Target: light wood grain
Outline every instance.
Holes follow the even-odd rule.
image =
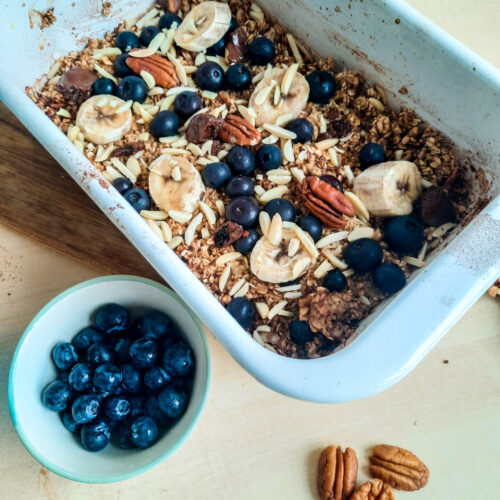
[[[339,405],[318,405],[292,400],[274,393],[259,384],[238,366],[209,333],[214,365],[214,376],[208,404],[200,423],[183,447],[162,465],[135,479],[114,485],[84,485],[65,480],[43,469],[22,446],[11,424],[6,403],[6,380],[10,359],[20,335],[34,314],[53,296],[69,286],[97,275],[97,271],[14,233],[0,225],[0,474],[0,499],[39,499],[62,500],[70,499],[109,500],[144,498],[153,499],[301,500],[314,498],[315,467],[321,446],[333,443],[353,446],[363,465],[371,445],[381,442],[397,444],[413,451],[429,466],[431,473],[428,487],[416,493],[397,493],[396,498],[414,500],[495,500],[499,498],[497,479],[500,439],[500,302],[484,296],[460,321],[409,376],[387,392],[366,400]],[[496,0],[410,0],[414,5],[500,67],[498,24],[500,20],[500,3]],[[32,146],[34,153],[44,154],[40,146]],[[366,467],[361,467],[361,476],[365,477]]]

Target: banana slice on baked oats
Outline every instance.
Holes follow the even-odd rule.
[[[95,144],[106,144],[120,140],[130,129],[132,124],[132,115],[131,108],[132,102],[126,102],[116,96],[110,95],[96,95],[83,102],[79,109],[76,119],[76,124],[80,129],[87,140]]]
[[[251,96],[248,107],[254,110],[256,118],[255,119],[256,126],[260,126],[266,123],[275,124],[277,119],[281,116],[287,115],[292,119],[298,117],[306,105],[309,95],[309,85],[304,76],[297,72],[295,65],[285,69],[278,68],[272,69],[266,77],[258,83]]]
[[[294,224],[288,223],[283,224],[279,215],[275,215],[266,232],[255,244],[250,257],[250,269],[253,274],[263,281],[273,283],[282,283],[294,280],[305,274],[311,265],[315,263],[318,253],[311,237]]]
[[[197,169],[186,159],[181,157],[166,155],[162,155],[152,162],[150,166],[149,183],[149,191],[151,196],[158,207],[163,211],[167,212],[171,210],[189,213],[193,213],[204,198],[206,190],[201,177]]]

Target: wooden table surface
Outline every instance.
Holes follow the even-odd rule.
[[[372,444],[386,442],[410,449],[425,461],[431,472],[429,486],[416,493],[397,492],[396,498],[453,500],[500,499],[496,478],[500,461],[500,301],[484,296],[477,303],[408,377],[388,391],[370,399],[338,405],[317,405],[293,400],[274,393],[259,384],[238,366],[213,337],[209,335],[214,367],[209,401],[200,423],[183,447],[162,465],[135,479],[113,485],[84,485],[60,478],[41,467],[23,447],[11,424],[6,401],[6,383],[11,356],[22,332],[34,314],[52,297],[73,284],[97,276],[97,271],[0,227],[0,474],[0,499],[124,499],[128,498],[217,499],[315,499],[315,468],[320,449],[330,443],[353,447],[359,453],[361,478],[366,477],[366,457]],[[500,68],[499,33],[500,1],[494,0],[411,0],[410,3]]]

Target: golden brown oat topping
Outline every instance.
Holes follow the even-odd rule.
[[[217,267],[216,260],[235,249],[229,244],[219,248],[213,238],[226,220],[219,212],[230,201],[224,193],[207,188],[204,210],[197,208],[189,221],[203,213],[193,241],[183,239],[190,221],[181,224],[170,217],[148,221],[200,279],[225,306],[232,300],[230,293],[238,283],[236,294],[246,290],[245,297],[262,305],[260,311],[273,311],[272,318],[257,313],[252,332],[257,329],[254,337],[279,354],[301,358],[322,356],[347,343],[360,323],[386,297],[373,283],[370,275],[358,275],[344,268],[348,286],[340,293],[329,293],[323,286],[322,270],[345,265],[342,255],[349,242],[348,235],[359,228],[366,228],[360,232],[381,241],[384,220],[375,216],[366,221],[357,208],[355,217],[346,219],[345,235],[321,249],[317,261],[309,266],[297,285],[288,287],[259,280],[251,271],[247,255],[239,257]],[[309,212],[299,200],[301,182],[305,176],[332,175],[342,183],[346,192],[351,192],[354,177],[360,174],[359,153],[362,146],[371,141],[384,147],[387,160],[403,160],[414,163],[427,185],[444,187],[460,222],[475,208],[453,147],[445,142],[440,133],[427,125],[412,110],[402,107],[398,110],[388,108],[384,89],[379,84],[371,85],[358,73],[345,69],[335,74],[337,92],[328,104],[320,105],[308,102],[298,116],[308,118],[314,127],[312,141],[303,145],[279,138],[280,130],[270,127],[258,128],[263,143],[274,143],[282,149],[285,160],[279,172],[269,173],[261,172],[254,178],[255,196],[261,202],[279,194],[294,204],[299,218]],[[223,160],[231,145],[211,137],[199,144],[181,127],[178,137],[158,141],[151,136],[148,123],[160,111],[173,108],[174,94],[157,81],[143,104],[132,107],[134,117],[129,132],[110,145],[97,146],[85,141],[81,132],[73,125],[79,106],[56,90],[57,83],[66,70],[77,67],[97,72],[96,64],[114,77],[114,61],[120,51],[101,50],[115,48],[114,33],[110,33],[100,40],[90,40],[81,53],[71,53],[56,62],[60,65],[42,89],[26,89],[33,100],[109,180],[115,175],[132,175],[137,187],[148,189],[149,165],[162,154],[181,155],[201,172],[207,163]],[[298,74],[305,76],[316,70],[334,71],[334,59],[314,60],[302,42],[290,36],[285,29],[246,0],[230,0],[229,5],[240,29],[238,39],[249,44],[258,36],[265,36],[274,41],[277,51],[272,67],[284,70],[299,62]],[[252,143],[256,136],[253,130],[249,101],[254,89],[266,76],[267,67],[248,65],[253,79],[251,88],[241,92],[200,93],[204,114],[212,116],[211,121],[222,123],[233,115],[244,121],[225,135]],[[175,77],[183,78],[189,87],[197,87],[193,79],[197,68],[208,56],[174,47],[168,31],[158,50],[176,67]],[[440,244],[449,229],[425,228],[426,245],[412,260],[391,252],[383,240],[384,261],[396,263],[407,274],[425,261],[425,255]],[[299,318],[307,321],[316,333],[311,341],[299,345],[290,339],[289,321]],[[181,0],[180,8],[184,18],[191,8],[202,1]],[[141,27],[122,24],[114,32],[129,30],[140,35]],[[179,8],[178,2],[165,1],[161,4],[174,11]],[[148,25],[156,22],[161,12],[148,19]],[[270,97],[280,97],[280,93],[273,88]],[[335,232],[324,227],[323,237]],[[227,66],[229,61],[216,59]],[[407,93],[406,87],[402,86],[400,92]]]

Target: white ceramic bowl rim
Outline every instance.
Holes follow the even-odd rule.
[[[108,483],[126,480],[139,475],[158,465],[180,448],[192,431],[200,418],[207,400],[212,372],[210,351],[204,330],[199,320],[177,294],[165,286],[150,279],[129,275],[114,275],[100,277],[85,281],[69,288],[59,294],[50,301],[39,311],[28,325],[20,339],[12,358],[8,381],[8,403],[13,424],[24,446],[33,457],[46,468],[59,475],[68,479],[86,483]],[[100,283],[110,281],[131,281],[138,282],[152,286],[170,295],[190,316],[198,328],[206,356],[206,371],[204,375],[206,381],[198,407],[192,420],[179,440],[171,447],[148,463],[129,472],[115,475],[104,478],[100,478],[68,472],[56,465],[39,453],[26,434],[16,418],[14,395],[14,389],[18,355],[25,341],[40,318],[55,304],[67,296],[81,289]]]

